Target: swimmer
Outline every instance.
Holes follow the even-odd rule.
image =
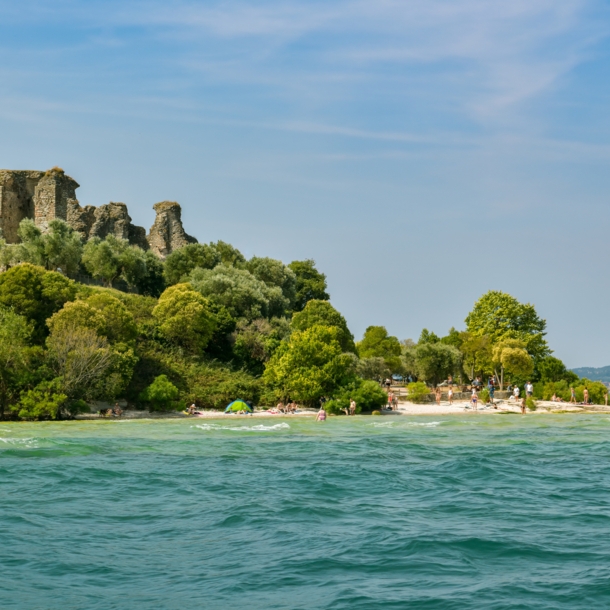
[[[326,419],[326,412],[323,407],[320,407],[320,409],[318,413],[317,414],[315,422],[316,421],[325,421]]]

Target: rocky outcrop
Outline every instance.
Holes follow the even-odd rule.
[[[133,225],[125,203],[113,202],[97,207],[80,205],[76,197],[77,182],[67,175],[59,168],[54,168],[46,172],[0,170],[0,231],[8,243],[18,243],[18,224],[25,218],[33,219],[41,230],[46,231],[51,220],[60,219],[65,221],[86,240],[95,237],[104,238],[111,234],[143,249],[150,249],[163,259],[173,251],[189,243],[197,243],[196,239],[186,234],[182,225],[180,204],[166,201],[155,204],[156,219],[147,237],[145,228]]]
[[[172,252],[190,243],[197,243],[197,239],[185,233],[181,218],[181,206],[176,202],[164,201],[155,204],[153,207],[156,213],[156,218],[147,238],[151,251],[158,255],[159,257],[164,258]]]

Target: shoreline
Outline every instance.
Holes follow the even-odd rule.
[[[251,414],[238,414],[234,413],[226,414],[221,411],[205,411],[198,415],[193,416],[178,412],[155,412],[132,410],[124,410],[122,417],[101,417],[96,414],[80,414],[74,418],[78,421],[114,421],[144,419],[186,419],[190,420],[209,419],[223,419],[276,418],[315,417],[317,410],[310,409],[291,414],[271,413],[267,411],[256,411]],[[440,405],[428,403],[421,404],[406,402],[399,402],[398,411],[382,410],[381,416],[373,416],[368,413],[363,415],[374,417],[389,417],[439,415],[479,415],[509,413],[520,414],[520,407],[507,401],[498,401],[496,409],[491,406],[481,405],[476,411],[470,408],[470,401],[455,401],[451,406],[447,401],[443,401]],[[600,405],[575,405],[568,403],[555,403],[548,401],[538,401],[536,411],[528,411],[526,415],[541,414],[577,414],[610,413],[610,406]],[[341,415],[335,417],[345,417]]]

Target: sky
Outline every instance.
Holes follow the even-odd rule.
[[[332,303],[344,314],[357,340],[368,325],[382,325],[400,339],[417,338],[424,327],[442,335],[452,326],[461,329],[475,301],[488,290],[502,290],[533,304],[547,323],[549,345],[568,367],[609,365],[610,157],[610,3],[596,0],[378,0],[236,1],[0,0],[0,169],[43,169],[60,166],[81,184],[77,194],[82,205],[125,201],[135,224],[151,227],[154,202],[170,199],[181,203],[186,230],[202,242],[227,240],[248,255],[269,256],[288,262],[312,257],[327,276]]]

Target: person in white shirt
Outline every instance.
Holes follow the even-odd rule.
[[[515,400],[518,401],[519,399],[520,390],[518,386],[515,386],[514,390],[513,391],[513,395]]]
[[[533,386],[530,380],[526,384],[525,388],[526,392],[526,396],[531,397],[533,394]]]

